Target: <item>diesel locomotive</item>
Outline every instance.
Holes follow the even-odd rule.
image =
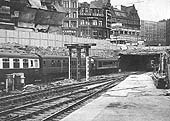
[[[21,86],[22,84],[26,84],[35,83],[41,81],[50,81],[55,78],[62,77],[68,78],[69,62],[69,57],[67,56],[46,55],[30,54],[9,53],[5,52],[0,52],[0,89],[4,88],[9,85],[13,83],[13,87],[14,89],[15,87],[14,86]],[[107,58],[91,57],[90,60],[90,75],[95,75],[100,74],[117,71],[119,68],[119,63],[118,58]],[[72,58],[71,63],[71,67],[73,75],[76,75],[77,67],[77,58]],[[85,69],[86,65],[85,58],[82,58],[81,63],[81,68],[82,76],[85,72]]]

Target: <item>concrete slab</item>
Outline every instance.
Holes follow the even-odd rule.
[[[170,98],[169,96],[165,96],[169,91],[170,90],[166,90],[156,89],[154,85],[153,81],[151,77],[151,73],[147,73],[147,74],[136,75],[132,75],[126,78],[125,80],[115,87],[109,90],[104,94],[100,97],[76,111],[72,113],[60,121],[170,121]]]

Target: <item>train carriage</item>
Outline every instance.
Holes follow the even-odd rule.
[[[68,56],[64,56],[48,55],[42,55],[40,56],[39,54],[40,59],[41,75],[43,81],[49,81],[53,78],[56,78],[68,75],[68,63],[69,61]]]
[[[64,56],[48,55],[39,55],[40,59],[41,75],[43,81],[49,81],[57,78],[64,77],[64,78],[68,78],[69,64],[69,58],[68,56]],[[71,63],[72,75],[75,79],[76,76],[77,70],[77,58],[72,57],[74,58],[71,59]],[[85,64],[84,66],[85,62],[84,63],[85,59],[82,58],[81,65],[81,69],[84,74],[85,71]]]
[[[40,69],[39,61],[39,57],[35,55],[30,54],[26,54],[12,53],[0,52],[0,87],[3,88],[6,86],[6,79],[13,81],[15,84],[14,86],[16,86],[20,84],[22,83],[25,84],[33,83],[36,80],[40,79],[39,73]],[[20,83],[21,79],[19,78],[24,78],[24,82],[22,82]],[[10,79],[9,77],[10,75]]]
[[[93,74],[93,75],[102,74],[117,72],[119,68],[119,62],[117,57],[111,58],[106,58],[96,57],[92,57],[91,62],[91,66],[92,70],[91,70]]]
[[[28,54],[10,53],[4,52],[0,52],[0,89],[5,88],[4,86],[7,86],[6,79],[11,80],[10,82],[14,83],[15,86],[21,84],[21,83],[26,84],[35,83],[38,81],[45,82],[49,82],[56,79],[61,78],[61,77],[68,78],[69,68],[69,57],[67,56],[48,55]],[[119,62],[118,58],[108,58],[92,57],[89,62],[90,62],[90,75],[94,75],[101,74],[116,72],[119,68]],[[72,77],[76,79],[77,73],[77,58],[73,57],[71,61],[71,65]],[[86,60],[85,58],[81,58],[81,78],[85,77],[86,64]]]

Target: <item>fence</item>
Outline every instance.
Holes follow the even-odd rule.
[[[80,43],[96,43],[96,46],[92,48],[97,49],[116,49],[116,47],[113,47],[113,46],[109,41],[97,39],[82,38],[68,35],[55,34],[51,33],[47,33],[35,32],[30,31],[12,30],[0,30],[0,43],[9,43],[7,42],[14,43],[12,42],[17,43],[24,45],[37,46],[46,47],[50,46],[55,47],[62,47],[65,45],[63,44]]]

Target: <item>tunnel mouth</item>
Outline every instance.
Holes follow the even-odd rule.
[[[155,54],[149,55],[150,54],[140,55],[132,55],[128,54],[130,55],[121,55],[120,62],[120,69],[123,71],[154,71],[154,69],[156,69],[155,65],[159,64],[159,59],[160,55],[159,54]]]

